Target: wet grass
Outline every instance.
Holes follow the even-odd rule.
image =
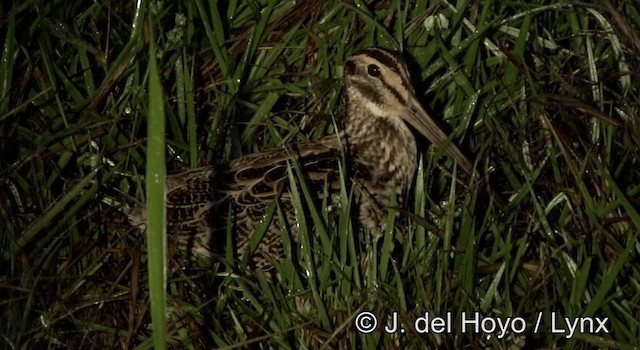
[[[587,3],[418,1],[412,2],[229,2],[218,5],[202,1],[124,3],[97,1],[91,3],[31,0],[18,4],[0,3],[0,243],[3,269],[0,274],[1,348],[150,348],[166,339],[170,348],[246,347],[279,348],[422,348],[426,347],[517,348],[547,347],[631,349],[640,337],[638,248],[640,193],[638,104],[640,55],[640,10],[634,1]],[[421,102],[474,160],[480,175],[472,179],[459,171],[441,153],[422,143],[423,156],[408,210],[391,210],[381,232],[361,232],[352,221],[348,176],[337,206],[312,199],[295,162],[287,174],[300,185],[290,193],[299,216],[301,247],[295,245],[289,230],[282,231],[289,260],[279,265],[279,280],[259,272],[243,275],[226,273],[232,265],[213,270],[204,263],[185,259],[168,241],[166,260],[146,244],[163,244],[163,235],[141,235],[128,225],[121,210],[159,194],[150,194],[145,175],[164,166],[147,164],[153,151],[165,155],[167,172],[172,173],[202,165],[223,163],[240,155],[332,134],[342,107],[342,66],[348,54],[367,46],[381,46],[405,52]],[[525,332],[463,332],[462,318],[476,312],[485,317],[525,321]],[[553,329],[569,329],[564,319],[606,319],[607,332],[554,333]],[[452,329],[442,332],[418,333],[413,322],[428,312],[431,317],[451,315]],[[356,331],[357,316],[365,310],[379,317],[379,327],[368,335]],[[166,301],[161,283],[154,285],[147,262],[166,264]],[[164,108],[165,131],[153,129],[151,114],[158,107]],[[406,332],[386,333],[383,327],[396,316]],[[157,63],[159,83],[154,82],[151,55]],[[271,215],[283,217],[282,208],[275,204]],[[156,54],[149,54],[150,41],[156,44]],[[166,329],[158,319],[166,315]]]

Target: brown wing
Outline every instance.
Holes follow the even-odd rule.
[[[342,144],[336,135],[313,142],[294,144],[285,148],[247,155],[237,159],[227,165],[202,167],[167,177],[167,222],[169,234],[175,237],[180,248],[187,249],[199,255],[209,256],[216,251],[215,247],[224,247],[224,242],[229,214],[235,215],[232,221],[237,240],[238,250],[242,254],[257,224],[263,216],[268,205],[282,192],[285,202],[288,197],[286,193],[289,185],[288,176],[288,163],[294,159],[298,161],[309,183],[318,195],[322,195],[327,184],[333,187],[337,186],[338,166],[342,153]],[[262,240],[269,243],[270,247],[259,247],[257,254],[274,255],[273,241],[278,241],[273,235],[278,233],[278,227],[273,227]],[[131,223],[138,226],[146,221],[146,214],[142,208],[136,208],[129,215]]]
[[[219,188],[223,188],[235,198],[235,203],[241,206],[252,205],[263,202],[269,202],[288,185],[288,167],[291,160],[296,159],[300,165],[308,180],[314,183],[318,181],[327,181],[331,174],[337,172],[342,150],[338,137],[333,135],[314,142],[292,144],[286,148],[261,153],[251,154],[233,161],[225,172],[223,182],[219,184]]]

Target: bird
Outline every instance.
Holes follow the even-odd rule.
[[[284,225],[295,227],[296,214],[291,201],[291,186],[289,172],[293,163],[297,164],[316,199],[321,199],[339,191],[342,184],[340,177],[341,159],[345,159],[347,176],[354,188],[354,217],[361,226],[371,229],[381,228],[385,212],[394,197],[399,205],[403,205],[416,172],[418,161],[418,148],[415,133],[420,134],[437,147],[444,146],[446,155],[450,157],[467,173],[472,174],[473,164],[455,144],[447,143],[447,136],[421,105],[413,88],[407,66],[400,53],[376,46],[356,51],[344,62],[345,110],[340,121],[341,128],[335,134],[313,141],[295,143],[278,148],[242,156],[226,164],[207,166],[168,176],[166,182],[167,231],[177,242],[178,247],[199,256],[210,257],[220,256],[226,245],[227,230],[231,229],[237,257],[244,257],[250,246],[250,240],[272,204],[277,200],[286,222],[281,222],[277,215],[272,215],[272,219],[249,260],[252,269],[271,270],[276,263],[285,257],[281,231]],[[128,213],[129,222],[143,231],[146,221],[145,207],[136,207]]]

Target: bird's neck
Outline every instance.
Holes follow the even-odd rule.
[[[359,177],[365,177],[370,181],[386,184],[391,187],[395,186],[398,190],[405,192],[411,184],[417,165],[417,148],[414,135],[404,122],[397,118],[376,116],[366,112],[364,108],[355,104],[351,104],[348,109],[347,118],[345,122],[345,132],[351,156],[357,171],[361,173],[355,175]]]

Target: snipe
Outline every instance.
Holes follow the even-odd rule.
[[[275,216],[252,257],[253,268],[267,269],[284,256],[280,230],[283,224],[293,227],[296,219],[290,200],[288,173],[289,163],[294,159],[298,162],[308,183],[318,197],[327,196],[339,189],[339,163],[342,155],[346,153],[349,177],[354,183],[355,205],[360,222],[364,227],[377,228],[395,192],[401,204],[410,186],[417,168],[417,147],[412,128],[438,147],[445,142],[446,136],[423,108],[415,96],[406,65],[397,54],[380,48],[368,48],[355,53],[345,62],[346,111],[341,132],[313,142],[297,143],[284,148],[243,156],[224,166],[207,166],[167,177],[167,232],[178,240],[179,246],[200,255],[211,256],[225,246],[227,223],[232,223],[238,257],[242,257],[258,223],[273,200],[278,200],[288,223],[281,223]],[[455,145],[448,145],[446,153],[468,173],[473,169],[471,163]],[[143,208],[136,208],[128,215],[132,224],[142,228],[147,218]]]

